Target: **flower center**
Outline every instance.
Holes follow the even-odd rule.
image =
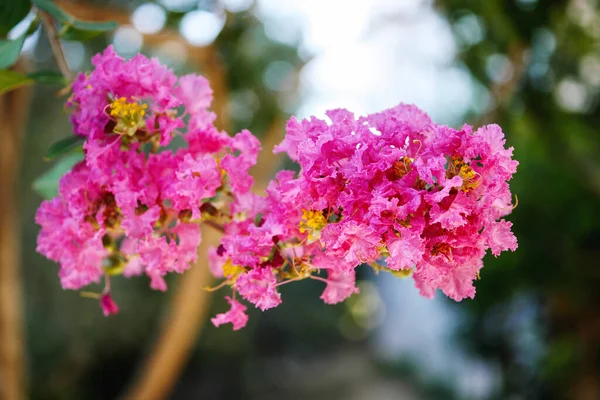
[[[464,192],[468,192],[478,187],[480,183],[478,177],[479,174],[472,169],[469,164],[465,163],[462,157],[453,156],[450,161],[448,167],[447,173],[446,175],[449,179],[457,175],[461,177],[463,181],[463,184],[460,189]]]
[[[116,119],[116,125],[113,132],[120,134],[125,134],[129,136],[133,136],[139,128],[145,128],[145,122],[143,118],[146,114],[147,104],[139,104],[136,102],[130,102],[124,97],[120,97],[112,102],[110,105],[110,116]]]
[[[405,176],[411,169],[411,165],[414,160],[406,156],[404,156],[398,160],[393,164],[391,168],[386,171],[386,176],[389,180],[393,181],[398,180]]]
[[[231,260],[232,259],[228,259],[224,265],[222,267],[223,272],[225,277],[233,283],[235,283],[237,279],[242,273],[246,272],[246,271],[242,266],[234,265]]]
[[[450,246],[446,243],[440,242],[442,243],[436,243],[431,250],[431,254],[435,256],[440,255],[440,254],[444,255],[447,259],[452,260],[452,250]]]
[[[308,241],[312,242],[320,238],[321,231],[325,226],[327,222],[322,212],[318,211],[308,210],[304,209],[303,212],[302,218],[299,225],[299,231],[302,233],[308,232]]]

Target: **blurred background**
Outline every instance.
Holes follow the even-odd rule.
[[[164,395],[173,399],[374,399],[600,399],[600,114],[598,107],[600,84],[600,9],[597,0],[217,0],[99,1],[56,1],[59,6],[84,20],[118,20],[117,31],[85,42],[74,40],[62,42],[70,68],[79,72],[90,68],[90,57],[111,42],[124,58],[140,52],[156,57],[180,73],[199,71],[212,80],[220,126],[234,133],[245,127],[262,139],[266,154],[283,137],[285,120],[290,116],[322,116],[327,108],[344,107],[363,115],[407,101],[427,111],[436,122],[450,125],[500,123],[520,165],[511,186],[520,203],[510,217],[520,244],[515,253],[486,257],[475,299],[456,303],[438,294],[434,300],[421,299],[411,281],[362,271],[359,294],[338,306],[327,306],[318,298],[324,287],[312,281],[282,287],[283,305],[265,313],[250,309],[250,324],[242,331],[213,327],[207,318],[227,308],[220,295],[188,297],[196,316],[184,327],[186,340],[172,335],[165,346],[189,342],[180,358],[158,362],[158,375],[171,381]],[[31,94],[21,155],[18,203],[20,211],[25,360],[29,399],[112,399],[121,397],[135,380],[172,318],[185,315],[186,299],[176,298],[188,275],[170,277],[168,293],[153,292],[145,279],[117,280],[113,293],[122,310],[116,317],[104,318],[96,302],[60,288],[55,265],[34,252],[38,227],[32,222],[41,197],[32,190],[32,182],[52,166],[42,158],[52,143],[71,134],[57,86],[37,85]],[[26,42],[23,60],[31,71],[56,68],[47,38],[38,31]],[[254,172],[261,183],[290,162],[264,155],[261,169]]]

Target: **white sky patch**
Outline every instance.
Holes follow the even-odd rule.
[[[373,127],[369,127],[369,129],[373,135],[377,136],[381,136],[382,134],[377,128]]]
[[[360,116],[392,107],[402,102],[415,104],[430,114],[437,122],[456,124],[474,97],[469,74],[453,62],[457,47],[447,21],[428,6],[429,1],[407,0],[400,2],[389,0],[354,0],[351,7],[344,1],[293,0],[283,2],[275,0],[259,0],[255,11],[264,21],[267,34],[272,30],[273,39],[291,43],[299,42],[303,54],[311,58],[301,73],[300,90],[304,100],[297,113],[301,118],[313,115],[322,116],[325,110],[332,108],[347,108]]]

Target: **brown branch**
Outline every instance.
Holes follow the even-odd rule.
[[[49,41],[58,67],[61,73],[66,79],[70,81],[73,79],[74,75],[69,67],[64,54],[54,22],[50,15],[40,10],[37,10],[45,30]]]
[[[202,243],[198,250],[198,262],[180,278],[176,293],[159,337],[153,346],[136,379],[123,398],[130,400],[147,400],[167,398],[171,392],[189,358],[193,346],[207,317],[210,306],[211,293],[201,290],[202,287],[209,286],[213,278],[207,265],[206,253],[209,246],[218,244],[219,236],[215,231],[202,227]]]
[[[204,221],[203,224],[207,226],[212,228],[218,232],[223,233],[224,233],[224,226],[213,221],[207,220],[209,221]]]
[[[201,288],[212,285],[213,278],[208,267],[207,251],[209,247],[218,245],[221,233],[202,225],[202,242],[198,250],[198,260],[189,271],[180,277],[176,295],[173,301],[159,337],[141,368],[138,376],[123,398],[129,400],[163,399],[169,396],[189,358],[192,349],[207,318],[212,296]],[[204,72],[213,87],[214,97],[213,108],[219,117],[217,124],[221,129],[229,122],[226,114],[227,90],[224,68],[215,49],[211,48],[190,49],[193,61],[204,67]]]
[[[251,173],[255,178],[255,183],[253,191],[258,194],[263,194],[270,180],[281,163],[284,157],[282,153],[274,154],[272,149],[283,140],[283,136],[285,132],[285,122],[280,119],[275,119],[272,123],[261,139],[262,149],[258,157],[257,164],[252,168]]]
[[[20,277],[20,225],[17,190],[20,161],[22,132],[25,126],[31,89],[24,87],[0,95],[0,139],[3,143],[0,147],[0,185],[2,192],[0,199],[0,398],[7,400],[19,400],[25,398],[24,344],[22,306],[22,283]],[[14,69],[22,69],[20,61]]]

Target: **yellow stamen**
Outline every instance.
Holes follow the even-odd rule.
[[[234,265],[231,260],[232,259],[228,259],[227,261],[222,267],[224,274],[228,279],[231,283],[236,283],[235,282],[240,275],[245,272],[245,270],[242,266]]]
[[[411,165],[414,159],[404,156],[396,161],[389,170],[386,171],[386,175],[388,179],[393,181],[400,179],[406,175],[411,169]]]
[[[308,210],[304,209],[303,212],[302,218],[299,225],[299,229],[301,233],[308,232],[308,243],[313,242],[320,238],[321,231],[325,226],[327,222],[323,214],[319,211]]]
[[[435,256],[440,254],[444,255],[447,259],[452,260],[452,251],[450,246],[446,243],[441,242],[434,245],[431,251],[431,254]]]
[[[114,129],[115,133],[122,134],[126,134],[129,136],[133,136],[138,129],[146,127],[143,118],[146,114],[147,104],[139,104],[136,102],[130,102],[124,97],[120,97],[112,102],[110,105],[110,115],[117,120],[117,124]]]
[[[450,179],[458,175],[462,178],[463,184],[460,189],[465,192],[468,192],[478,187],[480,183],[478,177],[479,174],[472,169],[467,163],[465,163],[462,157],[453,156],[450,160],[447,172],[446,173],[446,177]]]
[[[461,188],[463,191],[468,192],[478,187],[480,183],[477,177],[477,173],[469,166],[465,164],[460,167],[459,175],[463,180],[463,184]]]

